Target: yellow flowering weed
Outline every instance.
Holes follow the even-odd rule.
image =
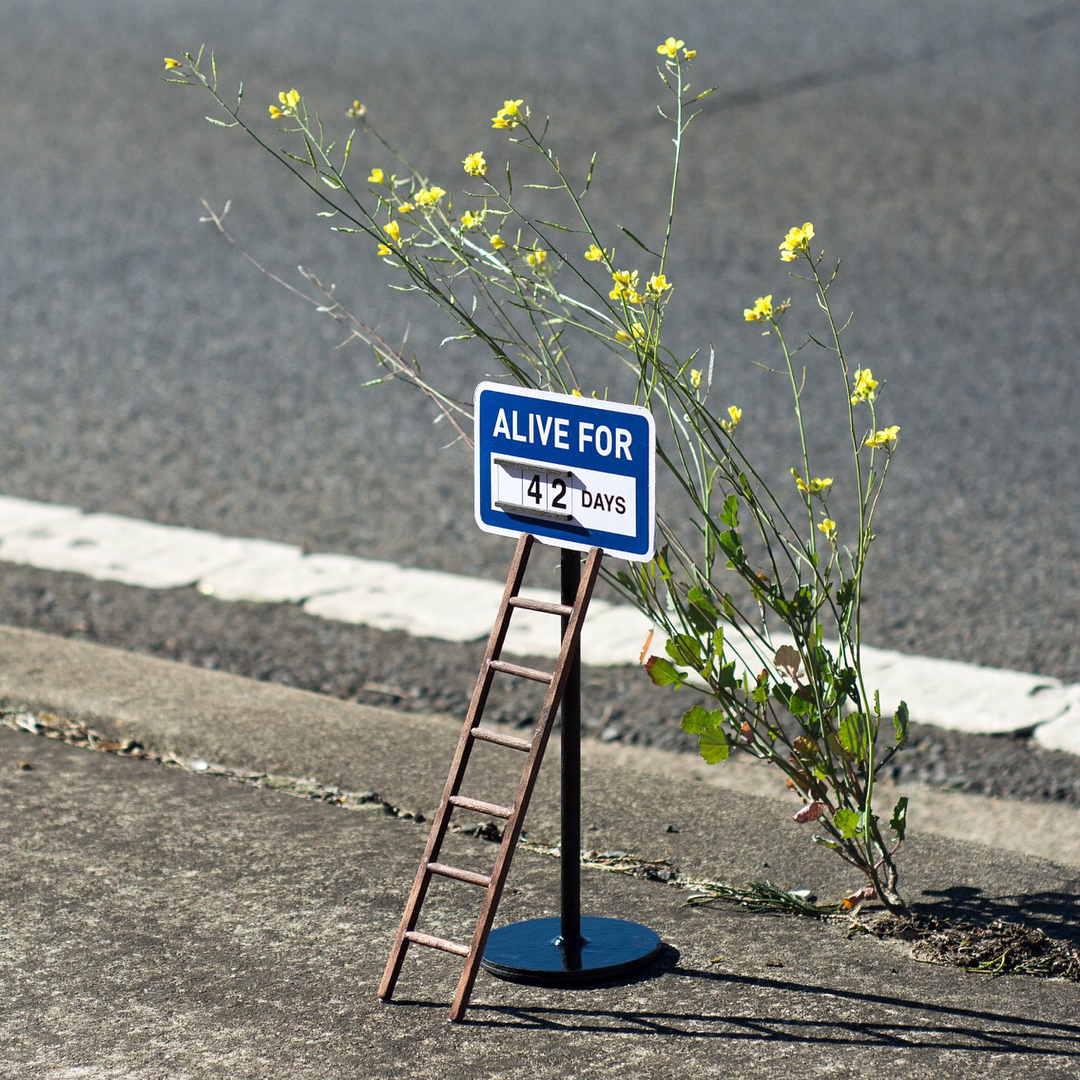
[[[809,241],[815,236],[814,227],[811,222],[807,222],[801,227],[792,227],[778,249],[781,253],[781,260],[787,262],[793,261],[801,254],[809,251]]]
[[[466,173],[471,176],[485,176],[487,167],[483,152],[478,151],[468,154],[462,163]]]
[[[774,312],[772,302],[772,294],[756,299],[754,308],[744,308],[744,317],[746,321],[759,322],[771,321]]]

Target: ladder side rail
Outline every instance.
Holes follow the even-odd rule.
[[[581,631],[588,606],[598,575],[603,553],[601,548],[591,548],[588,554],[570,616],[563,634],[560,653],[514,803],[514,812],[504,828],[503,838],[463,971],[451,1007],[450,1018],[457,1021],[463,1018],[501,896],[539,772],[540,765],[569,673],[574,653],[579,644]]]
[[[510,601],[520,590],[533,544],[533,536],[523,533],[519,538],[495,621],[488,642],[466,718],[412,888],[408,897],[377,995],[383,1001],[390,999],[403,965],[409,942],[405,936],[415,930],[431,878],[429,864],[437,860],[449,823],[453,808],[450,799],[458,794],[473,744],[471,731],[482,714],[494,673],[489,662],[500,655],[506,635],[512,610]]]

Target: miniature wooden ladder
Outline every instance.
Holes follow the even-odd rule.
[[[573,605],[551,603],[518,595],[533,542],[532,535],[521,535],[449,774],[377,996],[385,1001],[391,998],[409,944],[424,945],[466,958],[450,1011],[451,1021],[463,1019],[503,889],[552,726],[578,646],[581,630],[603,555],[598,547],[589,551]],[[419,915],[432,875],[438,875],[485,888],[485,896],[471,944],[466,945],[416,931]],[[549,688],[531,741],[479,726],[493,679],[497,672],[547,683]],[[505,820],[502,840],[490,877],[447,865],[437,861],[455,807]],[[459,794],[470,754],[476,739],[528,754],[513,805],[509,808]],[[550,673],[502,661],[500,655],[515,607],[561,616],[563,623],[562,643],[555,669]]]

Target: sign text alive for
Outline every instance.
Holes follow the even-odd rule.
[[[480,529],[509,536],[528,531],[545,542],[582,551],[596,545],[615,556],[642,562],[652,558],[654,541],[655,426],[650,412],[639,407],[482,382],[475,394],[475,516]]]

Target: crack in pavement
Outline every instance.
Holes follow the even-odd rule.
[[[83,721],[43,711],[35,712],[0,709],[0,726],[65,743],[72,746],[209,776],[218,776],[242,784],[346,809],[376,811],[399,820],[420,824],[427,822],[425,814],[395,805],[375,791],[354,792],[323,784],[310,777],[294,777],[240,769],[198,758],[182,758],[171,752],[162,754],[151,751],[135,739],[115,740],[95,730]],[[665,860],[653,860],[622,851],[587,850],[580,853],[583,868],[622,873],[645,880],[696,888],[714,883],[681,881],[677,869]],[[502,830],[492,822],[451,827],[448,832],[496,843],[502,840]],[[560,845],[528,837],[523,834],[517,843],[518,848],[556,859],[562,858]],[[33,768],[28,762],[20,762],[19,768]]]

